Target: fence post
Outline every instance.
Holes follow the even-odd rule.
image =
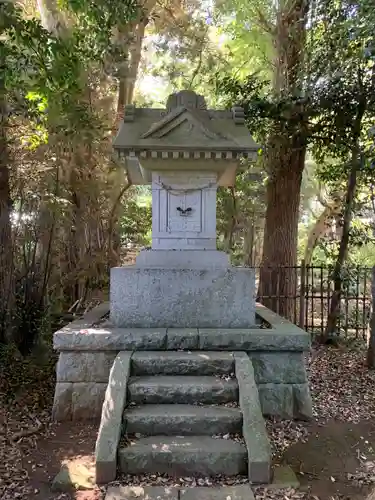
[[[300,296],[299,318],[299,327],[303,329],[304,329],[305,325],[304,326],[305,320],[305,307],[306,279],[306,268],[305,261],[304,258],[301,262],[301,269]]]
[[[367,358],[367,362],[368,368],[373,369],[375,368],[375,265],[372,270],[372,281],[371,285],[372,297],[372,307],[370,323],[370,328],[368,345]]]

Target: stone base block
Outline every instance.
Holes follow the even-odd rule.
[[[293,384],[270,383],[266,384],[258,384],[259,397],[263,415],[288,419],[295,419],[308,420],[312,419],[312,409],[311,398],[308,384]]]
[[[136,267],[145,268],[158,268],[197,269],[224,268],[230,267],[230,262],[229,255],[225,252],[214,250],[142,250],[136,258]]]
[[[175,269],[143,268],[130,266],[111,269],[110,292],[110,320],[116,327],[137,327],[141,328],[154,327],[189,328],[193,327],[210,328],[252,328],[255,324],[255,270],[250,268]]]
[[[107,383],[112,364],[116,356],[116,352],[77,352],[68,351],[60,353],[57,365],[56,374],[57,382],[98,382]]]
[[[54,400],[52,414],[54,420],[59,421],[71,420],[75,421],[92,420],[99,420],[102,412],[102,405],[104,400],[107,383],[83,382],[74,383],[70,382],[57,382],[55,390]]]

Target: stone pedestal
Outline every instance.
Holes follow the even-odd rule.
[[[165,268],[188,269],[203,269],[222,268],[226,269],[230,267],[230,262],[229,255],[224,252],[215,250],[142,250],[137,257],[135,266],[138,268]]]
[[[255,326],[255,270],[249,268],[219,267],[197,267],[185,268],[177,266],[166,267],[142,267],[138,261],[136,266],[111,268],[110,287],[110,320],[117,327],[157,328],[161,327],[178,328],[249,328]]]

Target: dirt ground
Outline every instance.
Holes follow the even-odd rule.
[[[301,488],[297,492],[295,498],[301,498],[318,500],[363,500],[371,490],[371,485],[364,485],[352,479],[350,475],[355,476],[360,466],[361,462],[375,460],[375,422],[365,422],[358,424],[351,424],[335,421],[331,421],[323,425],[314,423],[306,425],[309,436],[306,443],[300,442],[293,444],[274,462],[291,465],[301,484]],[[41,436],[35,440],[35,445],[24,454],[22,460],[22,468],[28,473],[28,479],[24,484],[24,492],[14,491],[14,498],[28,498],[36,500],[103,500],[103,490],[97,489],[69,494],[51,493],[51,480],[59,471],[63,460],[75,459],[79,458],[86,465],[93,466],[97,425],[90,424],[61,424],[51,426],[45,436]],[[275,498],[286,499],[290,493],[274,492],[264,492],[265,498]]]
[[[307,489],[312,497],[322,500],[342,499],[355,500],[362,500],[371,490],[371,485],[363,485],[354,479],[363,462],[375,460],[375,422],[363,422],[359,424],[353,424],[335,421],[330,421],[323,425],[311,424],[309,431],[309,437],[306,443],[299,442],[292,445],[287,449],[281,461],[291,466],[295,472],[301,484],[301,490]],[[360,481],[361,474],[357,477]]]
[[[281,421],[266,422],[274,449],[274,462],[291,465],[302,486],[296,490],[272,490],[256,488],[256,500],[270,499],[285,500],[365,500],[375,486],[375,374],[368,371],[363,362],[363,352],[339,352],[332,350],[319,350],[308,360],[315,419],[309,423]],[[95,489],[70,494],[52,493],[51,481],[59,471],[63,461],[80,458],[85,465],[93,468],[94,450],[98,424],[73,423],[55,424],[50,422],[50,409],[37,410],[17,404],[9,406],[0,406],[0,499],[5,500],[21,499],[40,500],[103,500],[105,489]],[[30,427],[30,423],[37,421],[42,427],[37,432],[19,437],[20,430]],[[147,484],[147,477],[133,479],[136,484]]]

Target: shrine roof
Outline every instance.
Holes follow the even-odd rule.
[[[166,109],[137,108],[133,106],[127,106],[122,124],[113,144],[114,149],[123,154],[152,151],[172,152],[170,151],[232,152],[238,155],[255,156],[259,148],[251,136],[246,126],[243,109],[237,106],[229,110],[210,110],[206,108],[204,98],[191,91],[183,91],[169,96]]]

